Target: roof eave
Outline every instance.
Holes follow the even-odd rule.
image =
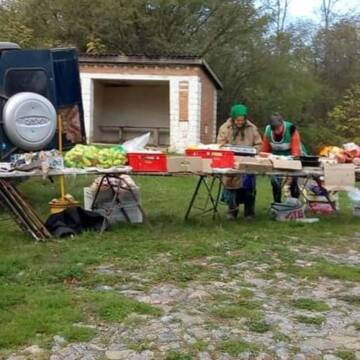
[[[202,62],[202,64],[205,69],[205,70],[210,76],[214,81],[216,85],[216,87],[220,90],[224,89],[223,88],[223,85],[219,78],[218,77],[207,62],[207,61],[203,59]]]
[[[217,88],[218,89],[223,89],[223,86],[220,80],[205,60],[201,59],[191,58],[193,59],[180,58],[182,59],[157,58],[152,59],[144,57],[134,57],[128,56],[110,55],[103,56],[81,55],[79,59],[79,64],[93,64],[116,65],[122,64],[143,65],[147,64],[152,65],[193,65],[203,67],[205,71],[213,81]]]

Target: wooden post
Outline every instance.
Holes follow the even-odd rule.
[[[153,131],[153,142],[155,146],[159,146],[159,130],[158,128],[154,128]]]

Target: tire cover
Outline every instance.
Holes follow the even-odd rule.
[[[57,116],[55,108],[49,100],[39,94],[28,92],[21,92],[11,97],[6,103],[3,110],[3,124],[6,135],[14,145],[24,150],[31,151],[43,150],[51,141],[55,134],[57,126]]]

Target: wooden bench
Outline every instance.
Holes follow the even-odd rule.
[[[124,142],[124,133],[127,132],[142,132],[144,133],[151,132],[152,136],[152,144],[149,145],[153,145],[156,146],[163,145],[168,145],[166,144],[160,144],[159,141],[160,135],[163,134],[169,135],[170,134],[170,130],[169,128],[161,127],[139,127],[131,126],[133,127],[127,126],[105,125],[100,125],[99,127],[101,131],[108,133],[118,133],[118,137],[120,142]]]

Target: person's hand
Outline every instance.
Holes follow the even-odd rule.
[[[263,158],[267,158],[270,157],[271,153],[264,152],[260,152],[259,155],[259,156]]]

